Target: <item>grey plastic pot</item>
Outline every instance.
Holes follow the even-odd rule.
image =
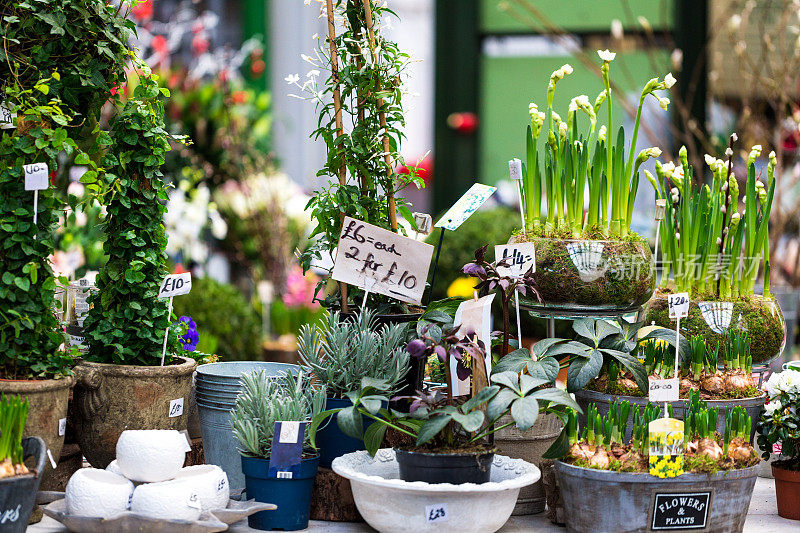
[[[555,468],[564,503],[567,532],[614,533],[686,529],[724,533],[737,533],[743,529],[758,471],[758,465],[743,469],[706,474],[687,473],[675,478],[662,479],[643,473],[621,473],[577,467],[556,460]]]
[[[622,401],[629,401],[632,405],[638,405],[643,408],[648,402],[648,397],[618,396],[582,389],[575,392],[576,401],[584,412],[579,414],[578,421],[581,428],[586,426],[586,414],[591,403],[595,404],[600,415],[607,415],[611,403],[615,400]],[[718,409],[717,428],[724,428],[725,416],[728,410],[736,406],[742,406],[753,421],[753,434],[751,434],[751,445],[752,443],[756,425],[767,399],[766,392],[759,397],[743,399],[717,400],[705,400],[709,407]],[[684,399],[676,402],[671,402],[676,418],[683,419],[683,411]],[[628,423],[626,431],[626,439],[630,437],[630,432],[633,424]],[[633,412],[629,416],[629,422],[633,418]]]
[[[0,479],[0,530],[4,533],[22,533],[26,531],[29,518],[35,503],[37,491],[41,481],[46,461],[46,455],[47,447],[44,440],[38,437],[27,437],[22,440],[24,458],[35,457],[34,471],[29,474]]]

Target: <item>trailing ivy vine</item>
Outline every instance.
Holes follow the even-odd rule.
[[[107,171],[102,176],[107,214],[102,226],[106,237],[104,249],[109,261],[100,271],[97,280],[97,291],[89,300],[93,305],[84,322],[84,334],[89,344],[88,360],[114,364],[159,365],[164,334],[170,322],[166,300],[156,298],[161,282],[168,273],[166,249],[167,239],[163,222],[167,199],[166,188],[161,170],[166,153],[170,150],[169,135],[164,129],[162,95],[169,95],[168,91],[160,87],[144,65],[144,72],[131,98],[113,120],[110,133],[113,145],[102,161]],[[179,324],[172,325],[165,364],[180,350],[177,335]]]

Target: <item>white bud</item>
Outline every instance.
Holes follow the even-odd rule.
[[[613,61],[617,53],[611,52],[607,49],[605,50],[598,50],[597,53],[599,57],[600,57],[602,61],[607,62]]]
[[[728,147],[725,152],[725,155],[728,157],[732,157],[733,155],[733,150],[729,147]]]
[[[717,237],[716,242],[717,246],[721,246],[722,242],[722,239],[719,237]]]
[[[670,88],[675,84],[677,80],[676,79],[672,74],[673,73],[669,73],[665,76],[664,81],[664,83],[666,87],[666,88]]]

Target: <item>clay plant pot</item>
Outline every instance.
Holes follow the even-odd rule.
[[[753,365],[763,365],[772,362],[782,353],[786,343],[786,321],[777,300],[757,295],[749,295],[727,301],[713,301],[693,299],[690,303],[688,317],[681,320],[681,333],[687,338],[697,335],[704,337],[712,351],[733,330],[746,331],[751,341],[751,351]],[[675,319],[669,319],[667,293],[659,289],[647,305],[645,313],[645,323],[675,329]]]
[[[92,466],[96,468],[105,468],[115,457],[117,439],[123,430],[159,429],[186,430],[187,424],[192,375],[197,365],[193,358],[175,357],[175,364],[163,366],[137,366],[82,362],[75,368],[76,381],[74,397],[78,408],[76,431],[81,449]],[[183,409],[176,409],[177,404],[182,401]]]
[[[524,299],[525,307],[541,312],[580,312],[588,315],[602,313],[620,313],[637,310],[649,300],[655,287],[655,274],[652,255],[648,243],[643,239],[632,239],[624,241],[576,239],[532,238],[536,252],[536,269],[533,276],[541,301]],[[525,238],[520,235],[512,238],[510,242],[525,242]]]
[[[46,462],[46,444],[40,437],[27,437],[22,440],[24,458],[34,457],[34,462],[30,464],[26,462],[31,472],[27,474],[4,478],[0,479],[0,530],[4,533],[22,533],[26,531],[31,513],[35,503],[37,491],[42,478],[42,471]]]
[[[25,428],[22,437],[37,436],[43,439],[54,458],[59,458],[64,444],[69,393],[74,381],[73,376],[66,376],[60,379],[42,380],[0,380],[0,393],[8,395],[17,395],[28,399],[29,405],[29,412]],[[46,484],[54,470],[48,460],[44,468],[43,476]]]
[[[800,471],[794,471],[781,468],[783,461],[779,461],[772,464],[772,473],[775,480],[775,485],[778,515],[784,518],[795,520],[800,520]]]

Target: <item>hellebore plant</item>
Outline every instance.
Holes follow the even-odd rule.
[[[758,425],[758,444],[763,454],[764,459],[768,459],[771,453],[775,453],[774,445],[780,443],[782,447],[780,453],[784,456],[785,460],[775,463],[778,467],[791,470],[800,470],[800,409],[800,372],[790,369],[772,375],[766,385],[769,401],[765,406]]]
[[[711,185],[703,185],[697,190],[693,184],[693,168],[688,164],[686,147],[679,150],[680,166],[656,163],[657,179],[646,172],[647,177],[655,190],[657,198],[667,200],[665,218],[661,222],[661,242],[664,263],[661,286],[666,287],[669,282],[671,272],[676,292],[689,292],[691,296],[706,294],[725,299],[753,294],[762,258],[764,262],[764,297],[770,297],[770,271],[768,223],[775,191],[774,169],[777,163],[775,152],[769,154],[766,185],[755,173],[755,159],[761,155],[761,145],[754,146],[748,155],[744,213],[738,213],[739,189],[736,177],[733,173],[733,144],[737,137],[733,133],[725,161],[706,155],[706,162],[714,175]]]
[[[639,182],[639,168],[648,158],[661,156],[658,148],[643,149],[634,159],[642,108],[647,95],[652,95],[663,109],[667,108],[670,99],[656,95],[656,91],[668,89],[676,82],[670,73],[661,82],[657,77],[648,81],[641,93],[628,158],[625,158],[625,130],[620,127],[615,144],[611,130],[613,126],[610,74],[610,64],[616,54],[606,50],[597,52],[602,61],[601,69],[605,88],[591,104],[586,94],[571,99],[566,122],[552,109],[556,83],[573,72],[568,64],[553,72],[548,83],[546,112],[539,111],[538,106],[532,103],[529,108],[531,123],[527,132],[527,152],[520,192],[523,199],[525,226],[522,233],[570,235],[577,238],[589,233],[613,237],[623,237],[629,233],[634,204]],[[597,114],[605,101],[607,105],[608,123],[597,130]],[[589,122],[589,131],[578,132],[578,112],[587,115]],[[537,152],[537,144],[544,129],[545,133],[543,154]],[[541,202],[543,191],[546,196],[546,218],[543,219]],[[585,195],[588,188],[588,214],[584,217]]]
[[[389,398],[380,394],[386,383],[364,378],[361,389],[347,393],[354,406],[324,411],[315,417],[311,425],[312,445],[317,428],[330,415],[337,413],[337,422],[344,433],[355,438],[363,439],[368,452],[374,456],[383,441],[386,431],[390,428],[414,440],[414,446],[440,453],[455,452],[462,448],[486,444],[485,438],[497,431],[515,424],[522,432],[533,426],[540,412],[561,412],[565,407],[578,408],[574,400],[564,391],[551,386],[555,375],[544,369],[530,373],[506,371],[492,373],[490,383],[481,388],[474,387],[472,396],[452,397],[450,365],[451,356],[458,359],[462,377],[470,366],[474,385],[480,383],[478,363],[485,360],[486,353],[481,343],[477,342],[468,330],[463,336],[450,326],[441,327],[428,323],[423,334],[409,343],[407,349],[413,357],[424,358],[435,353],[444,360],[449,392],[419,392],[413,397],[409,414],[381,407]],[[539,363],[545,368],[557,367],[557,361],[530,361],[533,368]],[[364,432],[362,426],[362,415],[375,420]],[[512,421],[500,424],[499,419],[510,414]]]

